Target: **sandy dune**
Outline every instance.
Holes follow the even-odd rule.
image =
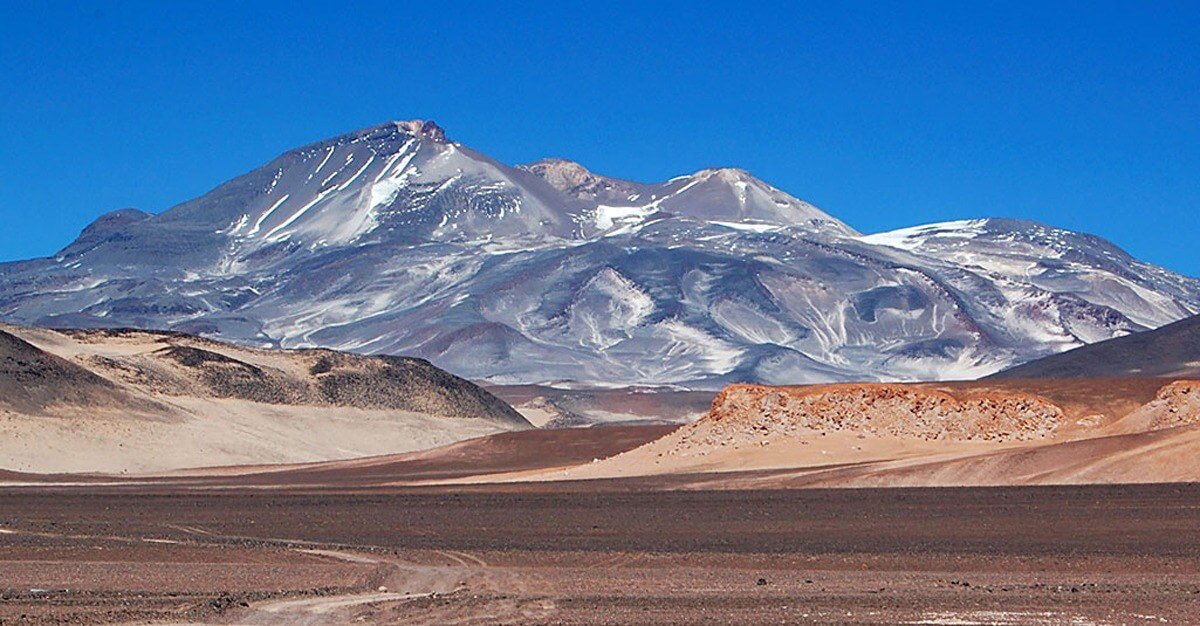
[[[295,351],[254,350],[178,334],[137,331],[59,331],[0,326],[0,445],[0,468],[24,472],[158,472],[188,467],[284,463],[343,459],[424,449],[530,425],[507,404],[474,385],[419,360],[351,355],[327,350]]]
[[[776,480],[777,485],[802,486],[842,485],[855,486],[948,486],[993,485],[1200,482],[1200,469],[1194,461],[1200,449],[1200,429],[1193,427],[1177,427],[1163,430],[1074,441],[1054,445],[1030,447],[939,461],[926,460],[875,464],[842,473],[835,472],[790,480]]]

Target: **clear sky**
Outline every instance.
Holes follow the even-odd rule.
[[[1014,2],[725,4],[648,2],[426,3],[188,2],[0,2],[0,261],[53,254],[99,214],[128,205],[159,213],[295,146],[390,119],[433,118],[455,139],[511,164],[553,155],[572,158],[600,173],[640,180],[660,180],[710,166],[739,166],[867,232],[949,219],[989,216],[1023,217],[1106,236],[1137,256],[1194,276],[1200,269],[1200,3]]]

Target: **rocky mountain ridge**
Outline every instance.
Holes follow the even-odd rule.
[[[464,377],[502,384],[531,383],[576,386],[667,385],[713,389],[732,382],[786,383],[971,378],[1084,344],[1147,330],[1200,312],[1200,281],[1134,259],[1105,240],[1021,220],[966,220],[867,235],[737,168],[708,169],[660,183],[638,183],[601,176],[562,158],[512,168],[452,140],[435,123],[417,120],[382,124],[289,151],[265,165],[156,216],[127,210],[105,215],[54,257],[0,265],[0,320],[52,327],[133,327],[177,330],[262,347],[322,347],[363,353],[419,356]]]

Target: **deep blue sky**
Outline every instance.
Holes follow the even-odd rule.
[[[102,212],[131,205],[157,213],[261,164],[288,148],[389,119],[435,118],[451,137],[509,163],[554,155],[570,157],[601,173],[641,180],[663,179],[709,166],[737,165],[868,232],[939,220],[985,216],[1025,217],[1106,236],[1136,255],[1194,276],[1200,273],[1200,3],[912,3],[893,9],[880,2],[758,5],[557,2],[513,8],[506,3],[205,3],[151,2],[2,3],[0,22],[0,261],[52,254]]]

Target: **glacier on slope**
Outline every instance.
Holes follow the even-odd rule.
[[[734,168],[709,169],[661,183],[638,183],[598,175],[562,158],[512,168],[450,140],[433,122],[409,121],[383,124],[287,152],[266,165],[156,216],[126,209],[103,216],[54,257],[0,265],[0,318],[13,323],[86,327],[125,326],[179,330],[262,346],[320,346],[361,352],[418,355],[462,376],[495,382],[600,385],[653,384],[711,387],[734,381],[781,383],[974,377],[1080,345],[1159,326],[1200,312],[1200,281],[1136,260],[1102,239],[1021,220],[989,219],[943,223],[866,236],[815,207]]]

